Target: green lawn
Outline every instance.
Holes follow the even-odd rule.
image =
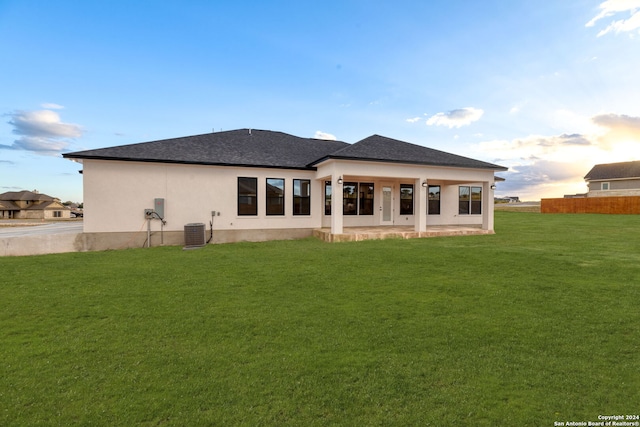
[[[496,235],[328,244],[313,240],[215,245],[188,251],[175,247],[24,257],[0,257],[0,426],[48,425],[161,426],[222,425],[314,425],[551,426],[556,422],[597,420],[598,415],[640,413],[640,216],[572,215],[496,212]]]

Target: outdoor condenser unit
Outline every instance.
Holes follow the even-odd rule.
[[[189,248],[198,247],[204,246],[206,241],[205,236],[205,223],[191,223],[184,226],[184,231],[185,247]]]

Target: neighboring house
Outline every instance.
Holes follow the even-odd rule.
[[[0,193],[0,219],[57,219],[70,218],[70,210],[63,205],[59,199],[34,191],[26,191]]]
[[[500,166],[377,135],[373,135],[354,144],[338,141],[303,138],[275,131],[243,129],[63,154],[64,158],[81,162],[84,187],[84,233],[111,233],[115,246],[115,232],[123,239],[129,239],[149,226],[155,232],[162,229],[165,242],[178,242],[185,225],[193,223],[213,224],[216,241],[261,240],[305,237],[312,235],[314,229],[327,228],[334,234],[342,234],[345,227],[410,225],[415,231],[426,231],[431,225],[472,225],[493,232],[494,172],[508,170]],[[154,209],[159,215],[145,216],[147,209]],[[166,222],[150,219],[161,215]]]
[[[588,190],[587,197],[624,196],[636,196],[640,195],[640,161],[625,162],[595,165],[587,174],[584,178],[588,186]]]
[[[504,197],[496,198],[495,201],[497,203],[519,203],[520,201],[519,197],[517,196],[508,196]]]

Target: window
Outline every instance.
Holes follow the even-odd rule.
[[[278,178],[266,178],[266,215],[284,215],[284,179]]]
[[[481,214],[482,212],[481,206],[482,202],[482,187],[471,187],[471,214]]]
[[[358,183],[350,182],[345,182],[343,185],[343,215],[357,215],[357,211]]]
[[[331,182],[329,181],[325,181],[325,215],[331,215],[331,205],[332,189]]]
[[[482,192],[482,187],[477,187],[459,186],[459,215],[472,214],[481,214]]]
[[[373,215],[374,189],[374,183],[360,183],[359,186],[360,194],[359,215]]]
[[[441,193],[440,186],[433,186],[429,185],[428,188],[428,215],[440,215],[440,195]]]
[[[400,215],[413,215],[413,184],[400,184]]]
[[[62,216],[62,212],[60,211],[53,211],[53,217],[57,218],[61,218]]]
[[[257,178],[238,177],[238,216],[251,215],[257,215]]]
[[[470,202],[470,187],[462,186],[459,189],[459,214],[469,214],[470,212],[469,206]]]
[[[374,215],[374,200],[375,188],[373,183],[344,182],[342,186],[343,188],[343,215]],[[330,181],[325,181],[325,215],[331,215],[332,186]]]
[[[602,191],[606,191],[610,190],[610,183],[608,182],[602,182],[601,185],[601,189]]]
[[[310,215],[310,180],[293,179],[293,184],[293,215]]]

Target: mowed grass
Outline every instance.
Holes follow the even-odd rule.
[[[313,240],[215,245],[188,251],[173,247],[26,257],[0,258],[0,425],[103,425],[107,426],[265,425],[321,426],[325,425],[540,426],[569,421],[594,420],[600,415],[638,413],[640,406],[640,216],[572,215],[496,212],[496,235],[328,244]]]

